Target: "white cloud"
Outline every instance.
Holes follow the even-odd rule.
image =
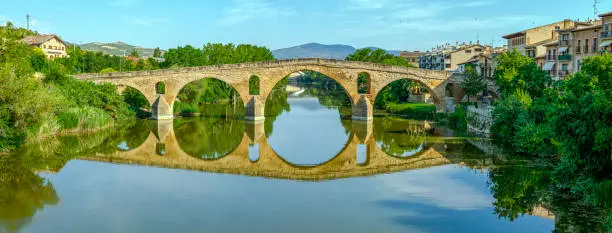
[[[168,20],[161,18],[136,18],[132,20],[132,23],[138,25],[148,27],[153,27],[158,25],[164,23],[168,22]]]
[[[234,5],[226,12],[226,16],[217,21],[218,24],[223,25],[233,25],[242,23],[251,20],[257,19],[274,18],[293,15],[296,12],[291,8],[282,8],[266,0],[234,0]]]
[[[136,0],[113,0],[109,2],[108,1],[108,5],[114,7],[127,7],[132,6],[136,4]]]
[[[469,2],[462,4],[461,5],[461,6],[468,7],[479,7],[495,5],[496,3],[492,1],[472,1],[474,2]]]
[[[388,175],[382,176],[378,178],[384,185],[378,189],[383,198],[396,200],[401,199],[413,202],[430,204],[443,208],[457,210],[470,210],[488,208],[494,199],[488,195],[488,191],[482,188],[485,184],[487,178],[482,178],[482,183],[478,184],[470,184],[461,179],[456,178],[462,173],[471,171],[457,169],[454,164],[445,166]]]

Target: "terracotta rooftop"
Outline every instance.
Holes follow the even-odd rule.
[[[25,38],[21,40],[24,41],[30,45],[36,45],[41,44],[45,42],[50,40],[50,39],[54,38],[65,44],[65,42],[55,34],[49,34],[47,35],[38,35],[25,37]]]

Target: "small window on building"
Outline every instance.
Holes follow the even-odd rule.
[[[445,68],[446,67],[447,68],[451,68],[451,64],[446,64]]]
[[[568,65],[566,64],[562,64],[561,69],[561,70],[566,71],[568,67]]]
[[[475,48],[475,52],[480,52],[483,50],[480,48]]]
[[[465,53],[471,53],[471,50],[465,50]]]

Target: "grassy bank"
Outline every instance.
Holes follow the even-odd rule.
[[[388,103],[384,105],[383,109],[386,113],[398,116],[409,118],[426,119],[430,119],[435,118],[436,109],[436,105],[432,104],[414,103]]]

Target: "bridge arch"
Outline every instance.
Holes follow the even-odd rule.
[[[261,99],[266,100],[268,96],[274,87],[283,79],[291,75],[292,74],[306,71],[315,72],[333,80],[341,86],[347,94],[353,105],[356,102],[358,94],[357,95],[356,83],[352,83],[352,79],[345,73],[340,69],[336,69],[328,67],[316,65],[312,65],[308,66],[300,66],[290,67],[281,70],[281,73],[278,73],[273,76],[264,76],[266,75],[259,76],[270,81],[266,81],[264,85],[262,82],[262,92],[260,93]]]
[[[437,91],[432,87],[422,81],[423,80],[407,77],[401,77],[403,78],[398,78],[391,80],[393,81],[386,82],[382,82],[386,85],[380,86],[374,94],[373,92],[372,100],[370,101],[375,102],[379,96],[386,88],[391,86],[392,84],[403,80],[407,80],[412,81],[419,84],[422,87],[427,90],[428,95],[427,96],[424,92],[423,94],[425,103],[427,103],[429,98],[431,98],[432,103],[438,105],[442,105],[444,101],[440,96],[439,98]],[[411,90],[404,90],[408,92]]]
[[[245,99],[249,100],[248,99],[248,92],[245,93],[240,91],[238,86],[233,85],[224,78],[220,78],[207,76],[202,78],[193,78],[182,84],[175,90],[171,93],[167,94],[172,96],[170,102],[167,103],[173,108],[177,102],[181,102],[180,98],[197,98],[197,103],[200,103],[202,97],[199,92],[203,91],[211,86],[215,86],[221,85],[221,88],[225,88],[227,92],[223,93],[207,92],[203,95],[210,94],[216,95],[207,97],[210,101],[214,100],[218,100],[220,98],[229,98],[236,101],[236,106],[240,106],[240,110],[246,104]],[[181,104],[177,104],[178,108],[182,108],[184,106]],[[218,96],[221,94],[226,94],[229,96]]]

